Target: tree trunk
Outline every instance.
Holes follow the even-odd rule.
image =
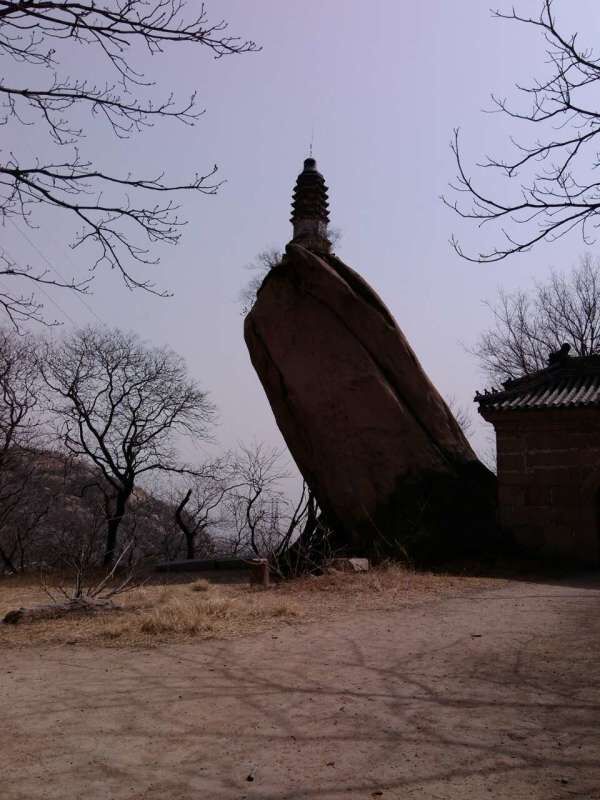
[[[22,622],[27,622],[60,618],[72,613],[89,614],[96,614],[102,612],[119,611],[120,607],[114,604],[112,600],[81,598],[74,598],[62,603],[55,603],[27,608],[19,608],[8,612],[1,621],[5,624],[18,624]]]
[[[195,539],[196,531],[189,525],[184,517],[184,510],[192,495],[192,490],[188,489],[185,496],[179,504],[175,511],[175,518],[178,525],[184,535],[186,546],[186,559],[195,559]]]
[[[20,567],[20,571],[24,573],[26,560],[25,553],[25,546],[22,538],[19,534],[18,538],[19,560]]]
[[[195,534],[191,531],[187,530],[185,531],[186,545],[186,559],[195,559]]]
[[[112,565],[115,559],[117,544],[117,536],[119,528],[125,513],[127,502],[131,494],[131,490],[123,490],[117,494],[115,502],[115,511],[108,519],[106,545],[103,563],[104,568]]]
[[[7,555],[3,548],[0,548],[0,557],[4,563],[5,567],[10,574],[16,574],[17,570],[12,562],[12,558]]]

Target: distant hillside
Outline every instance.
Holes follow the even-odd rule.
[[[85,554],[91,561],[100,561],[105,533],[105,496],[111,489],[99,471],[82,461],[51,450],[13,450],[7,455],[5,467],[0,476],[0,570],[11,571],[39,565],[56,566]],[[173,506],[142,489],[136,489],[120,532],[120,540],[134,543],[132,553],[135,558],[168,559],[181,557],[183,550],[182,533],[175,527]]]

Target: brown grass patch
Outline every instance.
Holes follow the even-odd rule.
[[[161,583],[154,575],[153,582],[132,590],[117,598],[120,608],[112,614],[41,621],[12,626],[0,624],[0,647],[94,643],[112,646],[152,646],[162,642],[190,640],[196,638],[237,636],[300,621],[327,620],[334,616],[412,606],[460,593],[502,585],[504,581],[497,579],[415,572],[396,564],[357,574],[334,573],[317,577],[306,577],[281,583],[265,591],[243,584],[219,585],[184,574],[179,583]],[[30,606],[49,601],[34,575],[0,580],[0,619],[9,610],[22,606]]]
[[[348,574],[339,572],[316,577],[304,577],[291,582],[287,585],[289,591],[303,601],[315,595],[326,595],[325,601],[321,598],[317,602],[336,607],[341,604],[349,610],[373,610],[398,605],[410,605],[449,596],[456,592],[474,591],[499,584],[497,580],[475,576],[455,575],[412,570],[402,565],[390,563],[382,565],[365,573]]]
[[[132,613],[106,623],[102,634],[114,639],[122,636],[129,640],[138,639],[140,634],[161,637],[170,633],[185,637],[199,635],[214,635],[250,627],[255,623],[269,618],[296,617],[300,615],[300,609],[290,602],[266,602],[255,593],[249,597],[238,597],[218,590],[208,584],[199,590],[194,583],[188,588],[195,592],[201,591],[203,596],[192,596],[189,591],[177,591],[173,586],[162,592],[153,604],[143,603],[136,608],[135,604],[143,590],[138,590],[138,598],[132,597],[129,602],[134,604]]]
[[[190,584],[190,590],[196,592],[205,592],[210,590],[211,586],[210,582],[205,579],[198,579]]]
[[[117,598],[119,609],[109,615],[97,615],[90,617],[75,615],[60,619],[29,622],[14,626],[0,625],[0,646],[42,644],[112,643],[126,645],[150,645],[169,640],[184,640],[194,637],[228,636],[249,633],[269,624],[270,619],[279,623],[298,619],[302,612],[300,606],[289,598],[281,597],[275,592],[260,592],[248,587],[213,586],[206,580],[189,583],[162,585],[150,585],[136,588]],[[49,600],[31,578],[28,586],[26,581],[0,582],[0,616],[19,606],[29,607]]]

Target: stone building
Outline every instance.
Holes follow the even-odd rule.
[[[498,504],[501,525],[514,536],[517,544],[529,553],[551,558],[567,559],[595,566],[600,562],[600,356],[569,357],[567,345],[550,357],[548,367],[533,374],[505,383],[503,389],[476,395],[480,415],[494,425],[497,442],[498,472]]]

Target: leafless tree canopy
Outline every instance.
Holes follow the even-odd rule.
[[[47,513],[49,506],[49,498],[31,492],[38,469],[36,450],[38,427],[34,414],[39,398],[40,383],[36,359],[35,342],[27,337],[19,337],[9,330],[0,330],[0,562],[3,568],[11,572],[17,571],[25,563],[27,547],[40,521]]]
[[[192,126],[201,114],[195,95],[179,101],[170,91],[161,96],[152,78],[144,74],[137,62],[142,54],[163,55],[176,45],[201,45],[216,58],[258,50],[254,43],[228,35],[225,21],[210,22],[204,4],[182,0],[108,0],[104,2],[42,2],[38,0],[0,0],[0,55],[15,68],[0,75],[0,125],[16,137],[33,124],[48,135],[44,154],[25,162],[14,152],[0,150],[0,215],[5,223],[14,219],[36,227],[41,209],[49,208],[71,220],[77,230],[72,246],[81,249],[89,244],[91,273],[85,278],[62,279],[47,271],[17,262],[5,249],[0,250],[0,275],[11,279],[10,286],[32,285],[32,291],[4,290],[0,293],[0,303],[15,326],[27,319],[42,319],[42,307],[35,293],[35,284],[50,284],[85,293],[96,268],[102,263],[120,272],[126,285],[161,293],[149,280],[137,274],[134,266],[157,263],[154,247],[157,243],[177,244],[183,224],[173,192],[188,191],[215,194],[215,167],[193,174],[181,182],[170,183],[160,169],[148,175],[104,172],[83,150],[90,127],[106,125],[115,136],[127,139],[160,121],[171,120]],[[81,71],[74,75],[65,74],[61,63],[74,51]],[[105,74],[98,77],[96,57],[104,62]]]
[[[27,336],[18,336],[8,329],[0,329],[0,452],[5,453],[12,447],[17,446],[24,447],[30,444],[35,424],[33,412],[39,402],[40,379],[37,365],[35,341]]]
[[[252,264],[246,268],[255,272],[253,276],[243,288],[240,292],[239,299],[241,306],[241,313],[244,317],[250,311],[255,302],[257,293],[269,271],[280,264],[283,256],[282,252],[274,248],[260,252]]]
[[[282,489],[282,480],[288,476],[282,464],[283,452],[275,448],[270,448],[259,442],[250,446],[240,446],[232,461],[233,471],[237,484],[227,494],[224,510],[227,522],[228,547],[234,554],[268,558],[271,570],[288,575],[307,568],[313,537],[318,527],[319,511],[314,495],[304,482],[296,502],[291,500]],[[299,543],[303,538],[309,546],[294,551],[294,545]]]
[[[458,164],[458,177],[453,189],[455,193],[464,193],[467,199],[463,202],[460,196],[444,200],[464,218],[475,221],[478,226],[496,231],[497,244],[478,253],[467,253],[456,238],[451,242],[460,255],[472,261],[489,262],[499,261],[512,254],[526,251],[543,240],[554,241],[574,229],[580,230],[586,243],[594,242],[599,221],[600,199],[598,140],[600,133],[600,107],[597,97],[600,75],[600,56],[597,51],[583,44],[579,33],[563,31],[556,17],[554,0],[544,0],[537,16],[520,15],[514,8],[510,13],[494,12],[497,18],[528,25],[545,38],[547,59],[539,77],[516,87],[524,103],[520,106],[503,97],[492,96],[495,110],[511,119],[515,132],[511,138],[514,155],[508,159],[488,157],[479,165],[484,171],[497,173],[505,179],[504,190],[486,186],[485,178],[473,177],[459,147],[459,134],[456,130],[452,146]],[[529,140],[518,140],[521,122],[536,130]]]
[[[587,256],[567,275],[553,271],[548,281],[536,284],[531,292],[519,291],[510,294],[500,290],[496,301],[488,304],[494,316],[494,326],[482,334],[472,351],[486,374],[494,381],[513,379],[547,366],[548,356],[566,343],[570,345],[573,354],[582,356],[600,353],[600,263]]]
[[[460,404],[455,395],[451,395],[447,400],[447,404],[455,419],[465,436],[469,439],[473,426],[473,421],[468,407]]]
[[[117,330],[90,327],[74,333],[57,344],[46,348],[41,365],[42,376],[51,394],[54,411],[60,420],[60,438],[72,456],[88,459],[98,468],[111,491],[107,495],[107,532],[106,563],[114,559],[118,529],[135,486],[143,475],[154,472],[185,471],[179,465],[174,437],[178,434],[192,435],[197,439],[207,439],[215,411],[207,396],[188,375],[184,361],[168,349],[148,347],[134,335]]]
[[[192,559],[200,557],[207,558],[215,551],[215,539],[217,530],[227,528],[228,524],[224,510],[227,504],[226,499],[233,492],[241,488],[240,479],[236,473],[232,455],[228,454],[196,467],[193,475],[182,475],[180,481],[185,488],[177,487],[172,494],[175,521],[185,540],[185,558]]]

